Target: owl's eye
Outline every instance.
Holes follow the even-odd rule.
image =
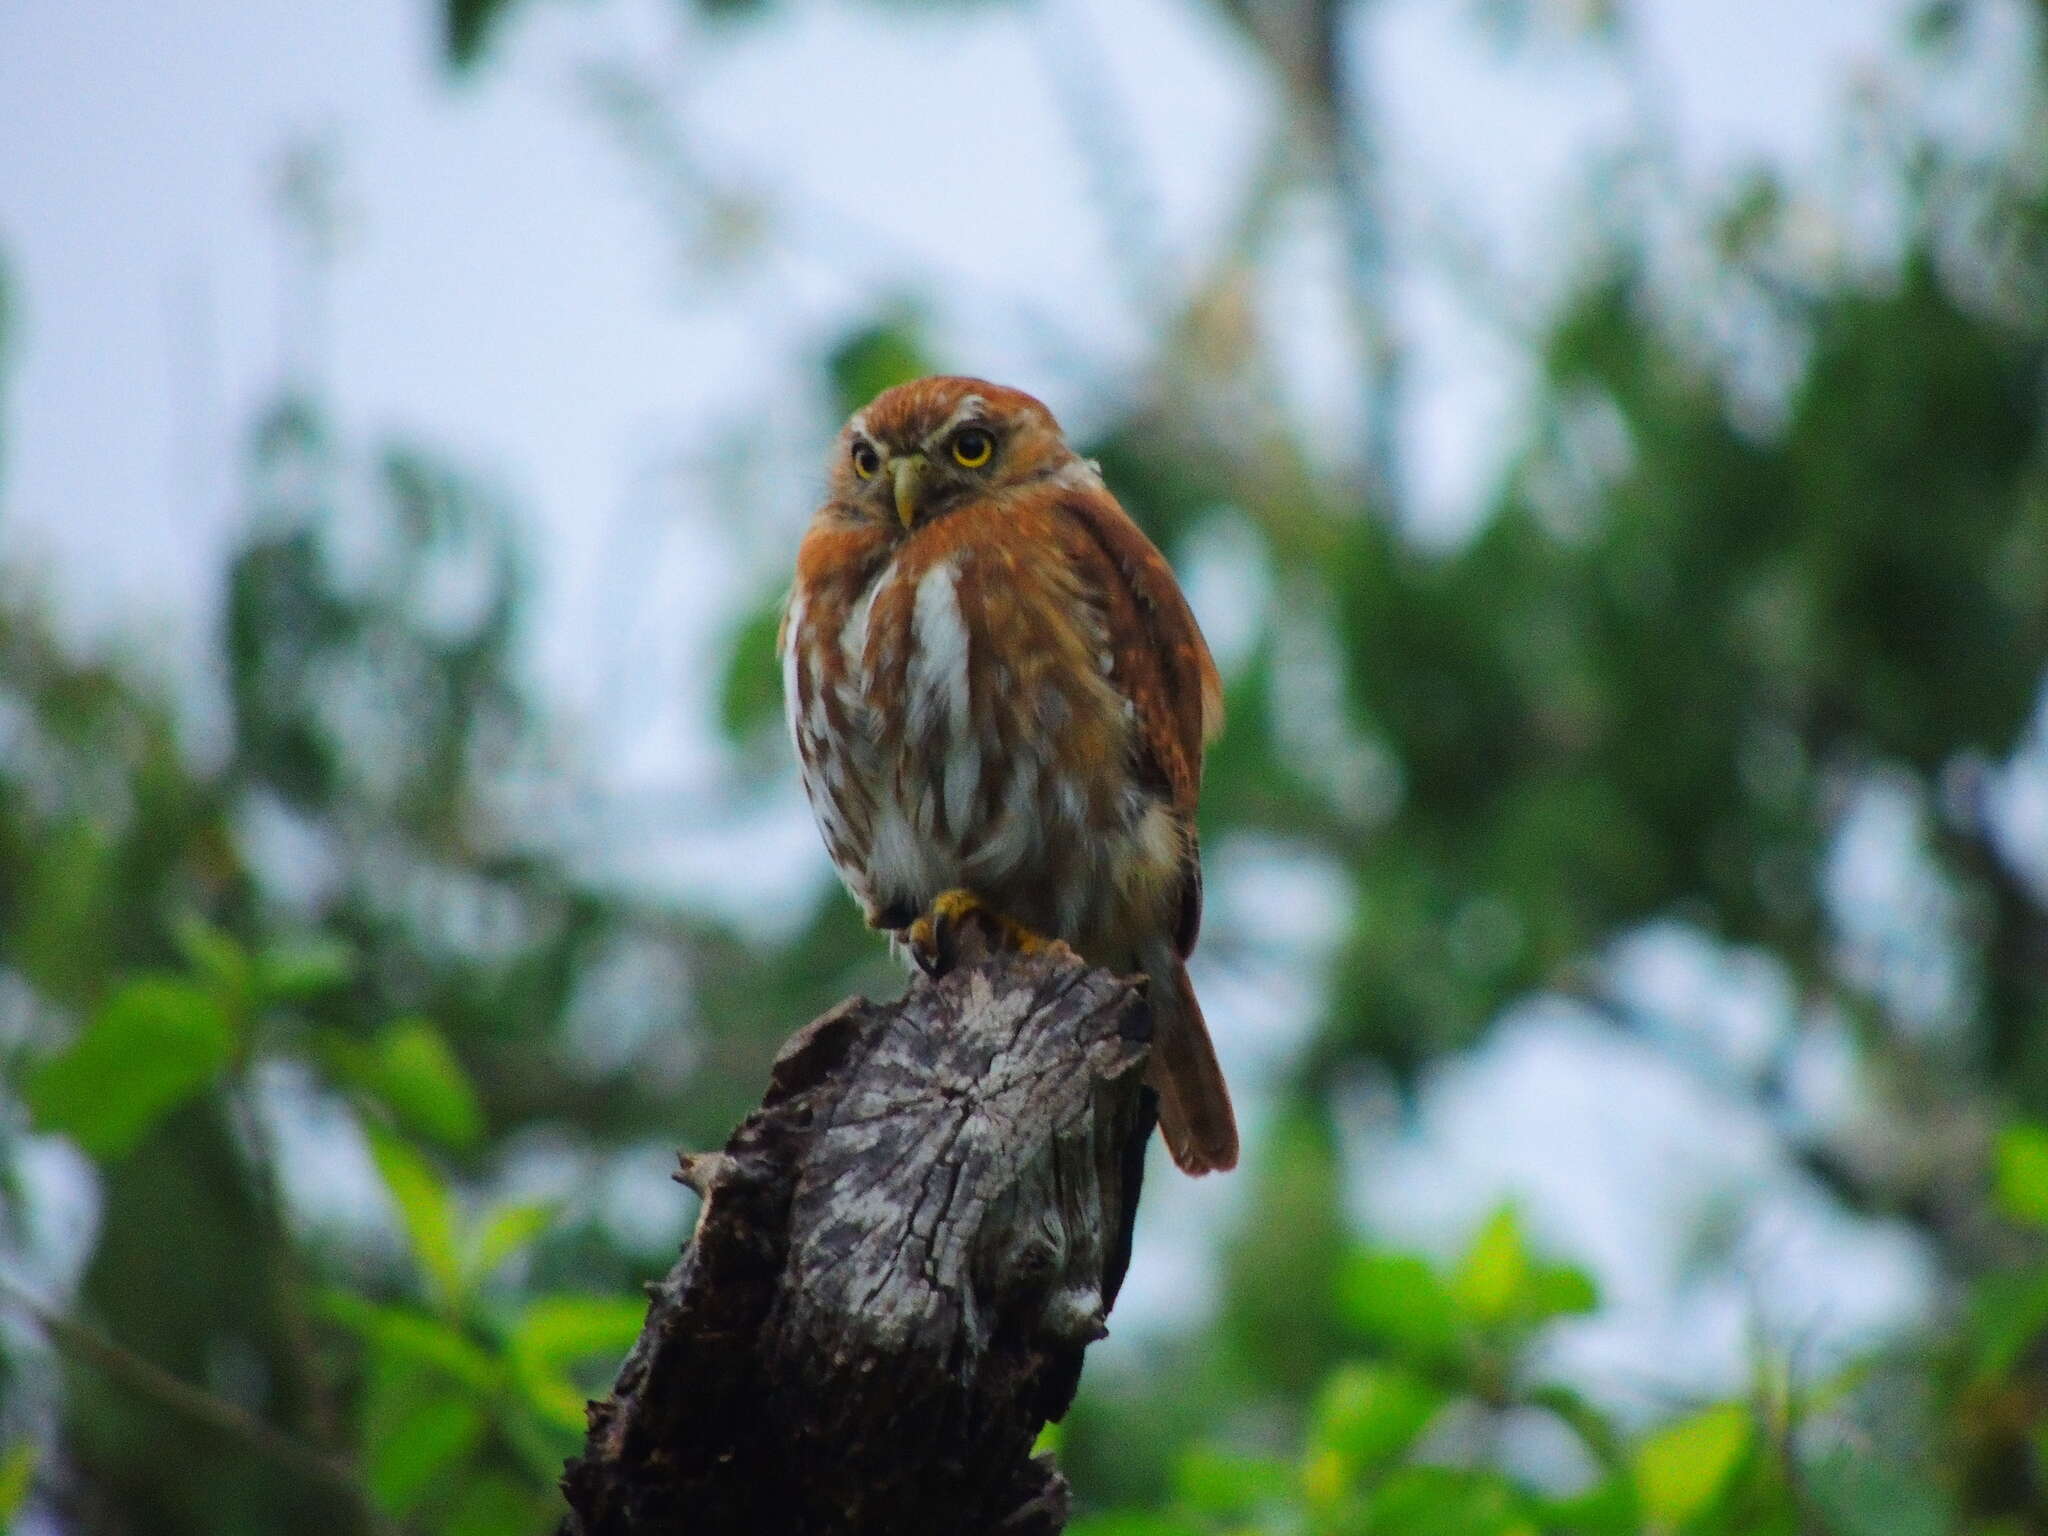
[[[880,467],[880,458],[875,448],[867,441],[856,441],[851,448],[851,461],[856,474],[863,480],[871,478],[877,473]]]
[[[969,427],[956,434],[952,439],[951,452],[957,463],[966,468],[978,468],[988,463],[994,450],[994,438],[988,431],[977,427]]]

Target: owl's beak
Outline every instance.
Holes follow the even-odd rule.
[[[916,519],[924,476],[930,463],[922,453],[892,458],[889,465],[893,478],[894,501],[899,519],[906,530],[912,527]]]

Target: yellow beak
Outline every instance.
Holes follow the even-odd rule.
[[[899,519],[906,530],[913,526],[918,512],[923,479],[930,463],[922,453],[893,458],[889,465],[893,478],[894,501]]]

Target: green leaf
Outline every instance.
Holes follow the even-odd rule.
[[[2039,1229],[2048,1228],[2048,1128],[2031,1122],[2016,1122],[2006,1127],[1998,1137],[1995,1160],[1995,1196],[2000,1210],[2013,1222]]]
[[[1134,1511],[1117,1511],[1091,1516],[1075,1521],[1066,1528],[1066,1536],[1202,1536],[1197,1526],[1186,1520],[1162,1514]]]
[[[232,1017],[246,1012],[251,996],[252,968],[248,953],[233,936],[194,913],[174,923],[174,937],[189,966],[207,983],[210,990]]]
[[[0,1530],[12,1529],[13,1520],[25,1506],[32,1484],[38,1457],[35,1443],[23,1440],[8,1448],[0,1457]]]
[[[38,1128],[70,1134],[90,1156],[106,1161],[132,1151],[163,1117],[212,1084],[228,1066],[236,1045],[230,1024],[216,999],[200,987],[179,977],[157,976],[135,980],[114,994],[73,1044],[32,1072],[25,1096]]]
[[[500,1265],[530,1246],[554,1219],[555,1207],[544,1203],[519,1203],[497,1209],[483,1225],[476,1238],[469,1273],[472,1282],[479,1281],[491,1274]]]
[[[473,1398],[441,1387],[416,1388],[417,1376],[400,1379],[385,1401],[376,1403],[365,1449],[366,1472],[371,1492],[381,1507],[401,1518],[415,1510],[443,1473],[475,1452],[487,1428],[487,1414]]]
[[[595,1355],[621,1356],[636,1338],[646,1318],[647,1306],[643,1300],[583,1295],[558,1295],[539,1298],[526,1307],[512,1333],[513,1349],[528,1358],[554,1364],[566,1364]]]
[[[1515,1209],[1503,1205],[1484,1224],[1452,1277],[1451,1291],[1459,1310],[1482,1328],[1531,1327],[1561,1316],[1591,1312],[1597,1305],[1597,1292],[1589,1276],[1575,1267],[1541,1263],[1531,1252]]]
[[[786,594],[780,589],[745,614],[725,641],[726,669],[720,687],[719,712],[722,729],[735,742],[743,743],[779,719],[783,708],[781,670],[776,645]]]
[[[1640,1536],[1641,1530],[1636,1494],[1632,1481],[1624,1474],[1602,1481],[1569,1496],[1543,1501],[1540,1506],[1544,1531],[1569,1532],[1573,1536]]]
[[[256,987],[259,996],[267,1001],[293,1002],[321,995],[349,982],[357,964],[354,950],[344,942],[329,937],[313,936],[270,946],[259,955],[256,964]]]
[[[588,1395],[566,1374],[537,1366],[531,1362],[515,1360],[515,1375],[527,1404],[542,1422],[556,1430],[574,1431],[586,1425]]]
[[[577,1451],[588,1429],[587,1419],[580,1414],[573,1423],[562,1416],[574,1387],[564,1382],[552,1390],[564,1401],[541,1404],[528,1395],[513,1394],[505,1401],[494,1426],[497,1434],[536,1486],[549,1486],[559,1477],[563,1460]],[[525,1389],[526,1383],[515,1378],[515,1387]]]
[[[82,1009],[96,999],[115,956],[109,939],[124,898],[121,871],[108,833],[86,817],[70,817],[53,827],[45,826],[23,851],[24,859],[8,871],[8,962],[52,1000]]]
[[[1195,1446],[1182,1455],[1174,1470],[1175,1501],[1198,1514],[1229,1518],[1246,1518],[1262,1506],[1286,1504],[1294,1492],[1298,1475],[1295,1468],[1275,1459],[1247,1456],[1207,1446]]]
[[[1638,1449],[1634,1475],[1643,1513],[1655,1526],[1678,1527],[1703,1511],[1720,1490],[1751,1443],[1752,1419],[1746,1406],[1731,1403],[1715,1406],[1657,1432]]]
[[[409,1018],[390,1023],[374,1043],[371,1072],[376,1095],[388,1106],[401,1128],[450,1148],[474,1146],[486,1129],[481,1104],[459,1060],[435,1025],[425,1019]]]
[[[487,1475],[470,1480],[458,1495],[449,1514],[440,1527],[439,1536],[528,1536],[551,1527],[555,1504],[553,1498],[538,1494],[504,1477]]]
[[[1444,1392],[1407,1370],[1391,1365],[1374,1363],[1342,1365],[1324,1384],[1314,1408],[1309,1435],[1310,1459],[1326,1453],[1339,1458],[1346,1485],[1362,1474],[1390,1462],[1410,1447],[1445,1401]]]
[[[1540,1264],[1534,1267],[1525,1290],[1526,1315],[1531,1322],[1547,1321],[1558,1317],[1591,1313],[1598,1308],[1598,1291],[1590,1276],[1575,1266]]]
[[[457,1208],[452,1193],[426,1160],[395,1135],[373,1127],[370,1136],[373,1159],[398,1211],[412,1253],[426,1281],[429,1294],[441,1311],[453,1313],[464,1299],[463,1272],[460,1257]]]
[[[443,1319],[397,1305],[374,1302],[348,1292],[332,1291],[322,1294],[317,1305],[324,1316],[358,1336],[374,1353],[413,1362],[484,1397],[496,1393],[504,1376],[499,1364],[457,1327]]]
[[[614,1362],[631,1346],[645,1320],[646,1303],[623,1298],[561,1295],[538,1299],[527,1307],[512,1331],[510,1347],[513,1368],[533,1407],[547,1420],[570,1430],[584,1425],[586,1394],[568,1377],[565,1367],[597,1355]]]
[[[1462,1310],[1481,1325],[1494,1326],[1516,1319],[1524,1310],[1532,1274],[1532,1264],[1520,1224],[1512,1207],[1502,1206],[1486,1221],[1452,1277],[1452,1294]]]
[[[1400,1532],[1402,1536],[1540,1536],[1529,1499],[1502,1475],[1489,1471],[1430,1466],[1401,1468],[1372,1492],[1370,1531]]]
[[[1446,1365],[1460,1354],[1462,1330],[1457,1309],[1445,1284],[1423,1260],[1412,1255],[1359,1250],[1346,1255],[1336,1279],[1337,1310],[1345,1322],[1369,1339],[1410,1362],[1423,1365]]]
[[[1968,1333],[1973,1371],[1978,1379],[1993,1380],[2006,1376],[2039,1337],[2048,1332],[2048,1271],[2023,1270],[1987,1275],[1976,1284],[1968,1305]]]

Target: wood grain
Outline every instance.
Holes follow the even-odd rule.
[[[607,1400],[592,1405],[587,1449],[566,1474],[567,1536],[716,1536],[720,1533],[1058,1532],[1066,1522],[1067,1484],[1048,1458],[1029,1454],[1040,1429],[1070,1405],[1087,1345],[1100,1336],[1125,1270],[1154,1101],[1141,1085],[1150,1023],[1136,987],[1056,947],[1049,954],[983,956],[885,1006],[852,999],[801,1030],[778,1056],[765,1100],[717,1154],[686,1159],[681,1178],[706,1196],[695,1234],[654,1294],[645,1328]]]

